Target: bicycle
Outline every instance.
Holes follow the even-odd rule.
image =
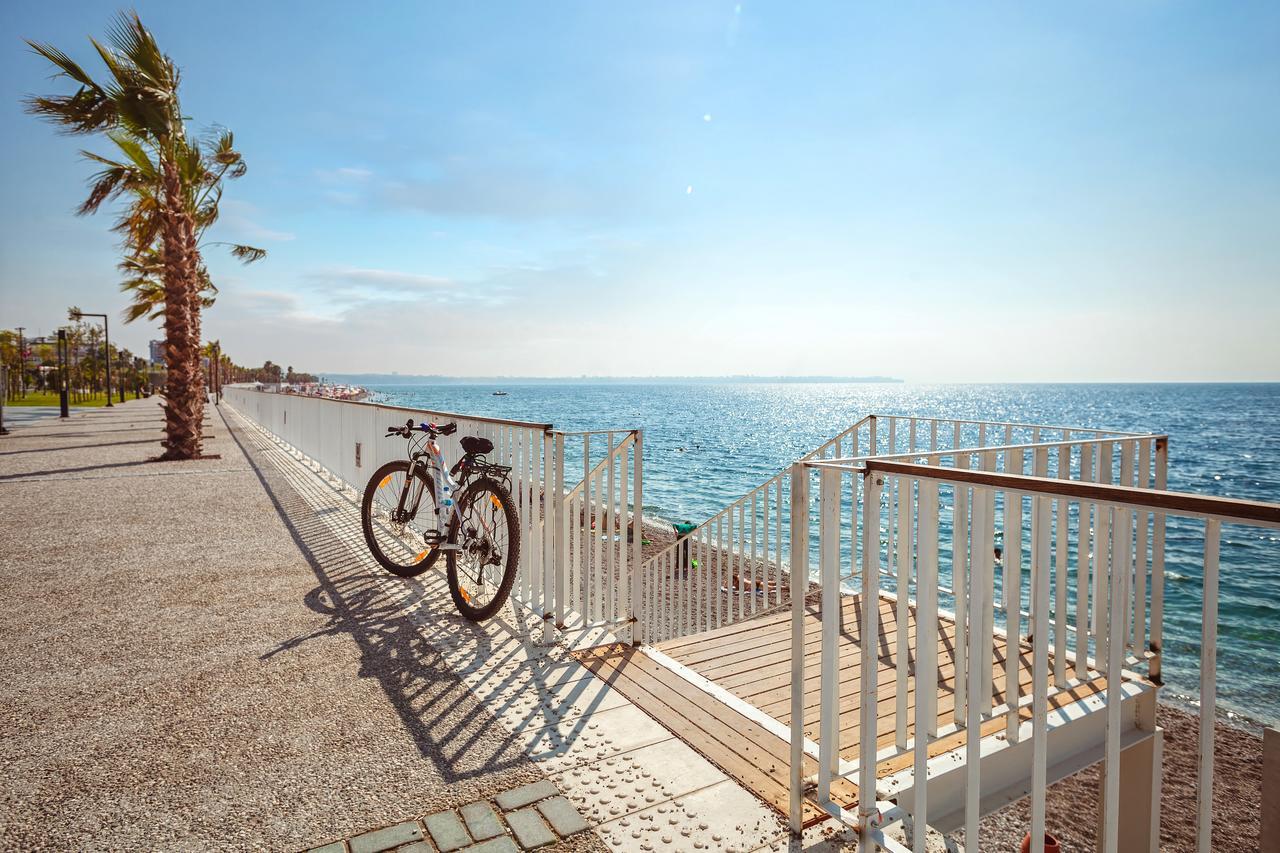
[[[411,418],[403,427],[389,427],[385,437],[399,436],[410,440],[407,459],[390,462],[375,470],[364,491],[361,506],[362,527],[367,544],[378,563],[398,577],[414,577],[430,569],[444,553],[451,596],[460,613],[474,622],[493,616],[507,599],[516,576],[520,542],[516,509],[508,487],[510,467],[489,463],[484,456],[494,448],[490,440],[470,435],[459,440],[465,455],[450,469],[436,439],[456,433],[457,424],[414,423]]]

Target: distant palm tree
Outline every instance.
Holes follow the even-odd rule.
[[[49,119],[69,134],[103,134],[122,155],[116,160],[87,151],[82,154],[102,168],[93,178],[89,195],[79,209],[80,215],[96,212],[104,202],[128,196],[129,202],[114,228],[124,238],[126,289],[134,293],[134,307],[144,305],[135,316],[153,316],[162,303],[166,342],[166,449],[162,459],[189,459],[201,456],[204,397],[200,369],[200,315],[210,283],[200,253],[199,237],[217,218],[223,179],[243,176],[246,167],[229,131],[204,145],[189,139],[178,95],[180,73],[136,14],[122,14],[108,32],[107,45],[90,39],[110,75],[103,84],[96,81],[66,54],[49,45],[28,41],[31,48],[80,86],[74,94],[30,98],[26,104],[30,113]],[[261,258],[266,253],[250,246],[232,246],[232,255],[247,262]]]

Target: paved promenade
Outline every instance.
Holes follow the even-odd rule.
[[[577,850],[794,849],[776,815],[556,647],[545,649],[512,605],[480,630],[453,613],[441,572],[406,582],[380,571],[363,548],[352,492],[329,480],[226,408],[209,409],[207,450],[222,459],[157,464],[162,418],[153,400],[30,427],[0,440],[0,585],[10,605],[1,623],[0,756],[0,847],[8,849],[321,849],[335,851],[532,848]],[[811,831],[804,849],[825,848],[830,826]]]

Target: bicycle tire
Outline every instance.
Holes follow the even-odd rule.
[[[426,547],[425,542],[415,545],[424,549],[421,553],[409,550],[407,542],[404,553],[406,560],[395,559],[397,555],[388,554],[375,534],[373,512],[373,501],[384,481],[397,473],[406,474],[410,463],[406,460],[396,460],[382,466],[376,470],[366,485],[361,504],[361,516],[362,528],[366,544],[376,561],[389,572],[400,577],[414,577],[428,570],[439,560],[440,548]],[[424,484],[422,502],[431,504],[426,509],[434,517],[434,488],[433,479],[420,464],[417,468],[416,477]],[[425,508],[419,506],[419,513]]]
[[[486,493],[499,504],[507,527],[506,553],[501,556],[503,562],[501,578],[491,599],[480,605],[473,604],[471,596],[460,583],[458,563],[459,550],[449,549],[446,553],[447,578],[451,595],[458,610],[467,619],[478,622],[492,617],[505,603],[508,598],[518,570],[520,539],[519,523],[513,499],[506,487],[495,480],[485,477],[470,484],[459,498],[459,514],[466,518],[468,508]],[[450,522],[447,540],[451,546],[459,544],[459,515],[455,515]]]

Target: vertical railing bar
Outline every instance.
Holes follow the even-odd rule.
[[[927,805],[929,744],[937,737],[938,607],[938,565],[939,487],[936,482],[919,481],[918,511],[916,529],[917,547],[916,690],[916,709],[914,733],[914,771],[912,819],[913,829],[913,848],[916,853],[925,853],[927,846]],[[906,693],[908,683],[903,679],[897,686],[899,693]],[[898,632],[906,633],[907,625],[900,622]],[[933,440],[936,447],[936,429]]]
[[[756,584],[757,576],[758,496],[758,492],[752,492],[751,510],[750,535],[751,542],[750,549],[749,580],[751,588],[751,593],[749,611],[754,615],[757,610],[758,589]]]
[[[896,669],[898,686],[895,713],[896,742],[899,749],[905,750],[908,745],[908,699],[907,692],[910,652],[908,629],[909,621],[909,596],[912,558],[912,533],[913,481],[899,477],[894,479],[898,490],[897,516],[896,567],[897,600],[896,605],[897,637],[896,651],[897,663]],[[917,601],[917,622],[919,618],[919,601]],[[919,657],[917,653],[917,668],[919,664]],[[917,597],[920,588],[917,584]],[[891,491],[895,486],[889,485]]]
[[[808,506],[808,479],[805,467],[798,462],[791,465],[790,496],[792,512],[790,517],[791,621],[791,714],[789,792],[789,821],[791,832],[798,836],[803,830],[804,750],[804,670],[805,608],[806,588],[797,581],[797,577],[808,578],[808,533],[807,514],[800,513],[799,508]],[[779,519],[781,516],[781,502],[779,501]]]
[[[1119,640],[1123,648],[1129,646],[1132,634],[1131,625],[1133,610],[1130,597],[1133,586],[1130,580],[1131,576],[1136,570],[1137,559],[1127,559],[1123,562],[1116,562],[1114,570],[1123,572],[1126,579],[1124,586],[1125,596],[1122,605],[1124,615],[1120,625]],[[1136,443],[1128,441],[1117,442],[1121,460],[1120,484],[1129,488],[1134,485]],[[1121,534],[1123,542],[1123,554],[1134,555],[1134,525],[1137,515],[1131,510],[1126,510],[1121,515],[1126,522]]]
[[[1108,573],[1108,613],[1106,669],[1106,727],[1104,779],[1105,801],[1103,805],[1104,820],[1103,835],[1105,853],[1117,853],[1119,840],[1120,758],[1120,743],[1122,726],[1124,641],[1123,629],[1126,573],[1119,568],[1124,564],[1120,556],[1125,549],[1122,528],[1124,510],[1107,507],[1103,514],[1116,516],[1108,526],[1112,555],[1111,569]]]
[[[603,605],[605,620],[612,621],[618,618],[616,591],[616,550],[615,531],[616,519],[615,502],[617,485],[615,475],[616,455],[615,434],[612,430],[607,433],[608,457],[608,473],[605,479],[607,499],[603,512],[604,517],[603,530],[605,549],[605,577]]]
[[[1048,618],[1049,606],[1051,498],[1038,496],[1033,499],[1033,519],[1035,526],[1032,539],[1033,557],[1032,583],[1033,587],[1033,701],[1032,710],[1033,742],[1031,850],[1043,853],[1046,821],[1048,698]]]
[[[1141,656],[1146,647],[1147,629],[1147,575],[1149,562],[1148,535],[1152,515],[1148,510],[1138,514],[1136,526],[1137,541],[1135,553],[1135,586],[1132,598],[1134,602],[1132,648],[1136,656]],[[1138,441],[1138,456],[1137,487],[1144,489],[1150,488],[1152,442],[1148,439]]]
[[[862,598],[860,712],[858,731],[860,754],[858,811],[861,825],[860,840],[862,850],[874,850],[871,823],[877,811],[876,783],[877,779],[878,660],[879,642],[879,577],[881,569],[880,540],[879,536],[882,478],[878,475],[863,476],[862,493],[863,525],[861,594]],[[858,537],[858,526],[855,522],[851,531],[855,546]],[[924,827],[919,827],[920,834],[924,834]],[[858,552],[854,546],[850,553]]]
[[[575,598],[581,598],[575,603],[585,622],[590,620],[590,587],[592,568],[589,563],[591,538],[590,533],[592,512],[590,490],[590,449],[591,437],[588,433],[583,435],[583,471],[581,497],[580,531],[581,539],[579,553],[579,568],[578,587],[575,591]]]
[[[1164,571],[1166,520],[1165,513],[1155,512],[1152,521],[1152,564],[1150,630],[1149,648],[1152,653],[1148,671],[1149,677],[1158,684],[1162,682],[1162,622],[1164,591]],[[1155,490],[1165,490],[1167,486],[1167,472],[1168,448],[1167,439],[1161,438],[1156,441],[1153,477]]]
[[[724,609],[723,590],[727,588],[725,581],[724,551],[725,545],[725,516],[720,516],[716,522],[716,582],[714,586],[715,606],[715,618],[713,627],[719,627],[723,622],[722,618]]]
[[[821,580],[821,590],[820,719],[818,799],[820,803],[830,802],[831,780],[838,771],[839,757],[840,716],[839,653],[838,643],[841,625],[840,576],[840,535],[841,483],[843,472],[837,468],[823,468],[819,477],[819,568]]]
[[[1056,500],[1056,528],[1054,533],[1055,559],[1054,654],[1053,668],[1055,686],[1062,687],[1066,681],[1069,591],[1069,503],[1064,497]],[[1058,452],[1058,479],[1070,479],[1071,451],[1070,447],[1059,447]]]
[[[1211,518],[1206,521],[1204,542],[1202,628],[1200,664],[1199,728],[1197,815],[1197,848],[1200,853],[1210,853],[1213,817],[1214,757],[1214,742],[1216,719],[1216,661],[1221,521]]]
[[[747,611],[747,596],[744,592],[743,585],[747,573],[745,568],[746,546],[745,501],[740,501],[738,507],[738,524],[736,550],[737,556],[736,560],[737,564],[736,594],[738,598],[738,620],[745,618]]]
[[[1095,640],[1095,656],[1101,666],[1110,660],[1109,646],[1115,625],[1109,617],[1111,605],[1109,597],[1113,586],[1109,578],[1115,571],[1114,561],[1112,525],[1114,518],[1113,513],[1095,504],[1095,538],[1094,568],[1096,602],[1095,613],[1098,623],[1098,631]],[[1110,442],[1103,442],[1100,446],[1097,462],[1097,483],[1111,484],[1114,458],[1114,445]]]
[[[1094,534],[1092,520],[1094,505],[1081,500],[1078,507],[1077,544],[1077,572],[1076,583],[1077,601],[1076,624],[1076,679],[1085,680],[1088,675],[1089,639],[1097,633],[1092,611],[1096,606],[1096,598],[1091,598],[1091,567],[1094,563]],[[1093,444],[1080,445],[1080,478],[1082,482],[1092,482],[1095,476],[1094,467]]]
[[[991,500],[988,489],[969,489],[972,496],[971,528],[973,559],[971,565],[969,599],[969,665],[967,673],[969,697],[966,730],[965,836],[966,848],[971,845],[976,850],[980,848],[981,790],[981,720],[984,708],[990,708],[990,660],[992,636],[982,634],[986,614],[991,605],[992,587],[989,579],[993,570],[990,536],[992,521],[989,509]]]
[[[956,620],[955,624],[956,636],[954,649],[955,669],[954,687],[955,691],[954,720],[956,725],[963,726],[967,716],[968,688],[967,669],[968,655],[968,593],[971,558],[971,539],[969,529],[969,490],[956,491],[953,530],[953,577],[952,582]],[[956,454],[955,465],[957,469],[968,469],[970,460],[969,454]],[[958,446],[961,439],[961,424],[955,423],[955,440]]]
[[[980,580],[984,587],[983,608],[979,634],[982,640],[984,651],[980,659],[970,659],[970,666],[978,666],[982,677],[982,690],[976,697],[971,693],[970,702],[979,701],[985,713],[990,713],[994,700],[994,654],[995,638],[994,615],[995,604],[994,589],[995,490],[985,489],[982,493],[986,503],[985,510],[986,527],[983,531],[982,560],[983,574]],[[984,470],[992,471],[996,469],[998,450],[990,450],[984,454]],[[970,632],[974,632],[975,628],[971,623]]]
[[[777,555],[777,582],[774,604],[781,604],[782,572],[782,549],[783,545],[782,530],[783,502],[783,494],[782,477],[778,477],[776,485],[776,505],[775,532]]]

